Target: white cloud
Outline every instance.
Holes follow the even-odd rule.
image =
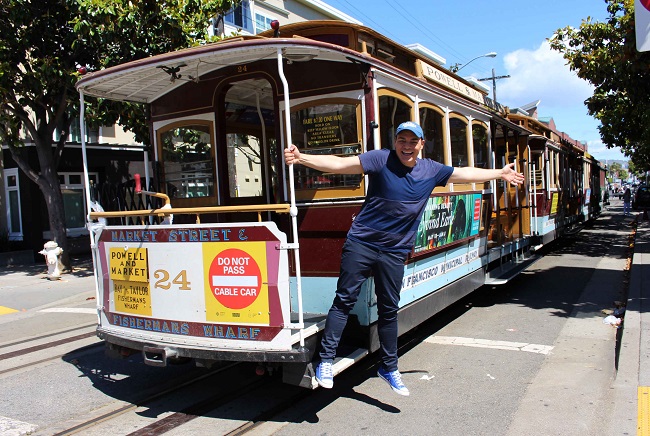
[[[608,160],[617,160],[628,161],[629,157],[625,157],[618,147],[613,149],[607,148],[601,140],[594,140],[592,141],[588,141],[588,149],[589,153],[599,160],[604,163]]]
[[[548,42],[544,41],[537,50],[533,51],[522,49],[509,53],[504,58],[504,66],[507,72],[511,77],[497,82],[497,98],[506,105],[517,106],[541,99],[541,107],[551,112],[554,108],[563,108],[574,107],[583,114],[587,114],[583,101],[593,94],[593,87],[587,82],[577,77],[575,73],[570,70],[561,54],[550,49]]]
[[[570,70],[565,60],[559,52],[550,49],[549,43],[544,40],[536,50],[519,49],[504,56],[505,74],[511,76],[497,81],[497,100],[506,106],[515,107],[540,100],[538,116],[553,118],[558,129],[578,140],[587,142],[589,153],[601,161],[610,160],[627,160],[618,148],[609,149],[602,143],[598,129],[599,121],[588,115],[584,101],[593,94],[593,86]]]

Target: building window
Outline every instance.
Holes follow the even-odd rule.
[[[267,17],[261,14],[257,13],[255,15],[255,32],[256,34],[262,32],[271,28],[271,21],[273,21],[273,18]]]
[[[237,27],[248,32],[253,33],[253,25],[252,21],[250,8],[250,4],[248,0],[243,0],[239,5],[228,12],[225,16],[224,21],[229,24]]]
[[[81,133],[79,117],[75,116],[72,120],[68,129],[68,136],[65,138],[66,142],[81,143]],[[86,142],[91,143],[98,143],[100,135],[100,127],[92,127],[86,126]],[[54,131],[53,140],[57,143],[60,139],[64,129],[61,123]],[[113,138],[115,135],[115,130],[113,125]],[[111,128],[104,127],[104,129],[109,129]]]
[[[78,116],[73,118],[72,122],[70,123],[68,141],[79,143],[81,142],[81,133],[79,120]]]
[[[86,233],[85,225],[86,225],[85,219],[87,208],[85,201],[83,173],[71,172],[58,173],[61,184],[61,189],[63,197],[63,203],[65,215],[65,222],[68,236],[76,236]],[[97,184],[98,177],[96,173],[90,173],[89,178],[92,184]]]
[[[7,199],[7,212],[8,234],[9,240],[19,241],[23,241],[20,201],[20,191],[18,173],[17,167],[12,169],[6,169],[4,172],[5,198]]]

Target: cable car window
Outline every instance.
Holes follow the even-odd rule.
[[[252,78],[231,83],[225,95],[224,105],[226,152],[228,179],[228,194],[230,198],[253,198],[253,196],[271,203],[277,186],[277,147],[275,135],[275,117],[272,88],[268,80],[261,78]]]
[[[488,140],[487,129],[485,126],[476,124],[472,126],[474,157],[474,166],[480,168],[489,168],[489,163]]]
[[[531,164],[534,164],[534,172],[532,175],[533,180],[531,181],[531,185],[533,185],[538,189],[544,189],[544,170],[543,153],[538,153],[531,156]],[[532,165],[531,168],[532,171]]]
[[[262,176],[261,139],[255,136],[244,134],[228,133],[226,137],[228,160],[228,172],[231,183],[229,183],[229,193],[231,197],[256,197],[261,196],[263,192],[262,183]]]
[[[214,196],[214,173],[213,144],[210,124],[200,124],[195,121],[190,124],[173,127],[165,131],[160,132],[160,145],[162,149],[162,157],[167,194],[172,198],[189,198]]]
[[[395,137],[395,131],[401,122],[412,121],[411,106],[404,101],[392,96],[388,96],[384,95],[379,97],[380,127],[380,141],[382,149],[394,149],[393,145]]]
[[[549,161],[550,169],[550,175],[551,183],[550,188],[560,189],[561,185],[561,182],[559,174],[560,174],[559,170],[560,166],[560,157],[558,152],[554,151],[549,151],[550,157]]]
[[[292,141],[301,151],[310,154],[331,154],[339,156],[359,155],[362,151],[357,115],[358,104],[333,103],[306,107],[293,112],[291,116]],[[328,174],[303,166],[297,166],[295,170],[297,189],[335,188],[340,187],[359,187],[361,180],[361,175],[350,175]]]
[[[429,158],[441,163],[445,163],[444,158],[443,121],[445,120],[439,112],[429,108],[420,108],[420,123],[424,133],[425,139],[425,143],[422,152],[424,158]]]
[[[450,121],[451,147],[451,165],[455,167],[464,167],[468,165],[467,142],[467,125],[465,121],[457,118],[451,118]]]

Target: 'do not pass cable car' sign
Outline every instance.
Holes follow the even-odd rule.
[[[206,247],[204,253],[205,271],[207,271],[206,284],[206,317],[208,321],[248,322],[261,323],[269,323],[269,318],[265,244],[261,243],[247,242],[249,243],[220,244],[213,247]]]

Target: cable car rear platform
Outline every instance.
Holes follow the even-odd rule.
[[[305,346],[300,346],[300,329],[292,330],[291,342],[293,346],[291,350],[238,350],[231,348],[222,349],[209,347],[194,347],[173,343],[156,342],[144,343],[138,339],[130,339],[121,335],[116,335],[99,327],[97,331],[97,336],[106,341],[107,353],[110,357],[122,358],[139,351],[143,352],[143,358],[146,365],[164,367],[171,361],[178,359],[187,358],[195,359],[198,365],[209,367],[219,361],[243,361],[276,363],[289,363],[294,362],[303,364],[311,361],[317,342],[318,333],[324,328],[326,314],[303,313],[304,328],[302,334],[305,342]],[[292,322],[298,322],[298,313],[291,313]]]

